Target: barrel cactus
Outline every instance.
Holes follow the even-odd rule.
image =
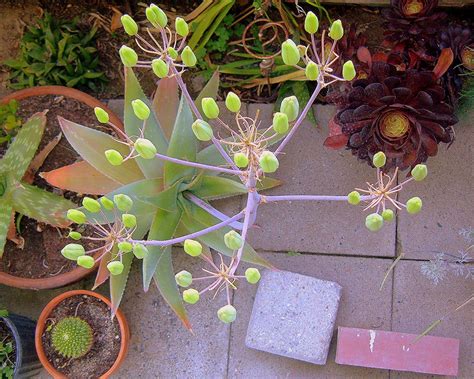
[[[78,317],[66,317],[58,322],[52,329],[52,346],[62,357],[74,359],[79,358],[87,354],[90,350],[93,344],[93,332],[91,326],[84,320]]]

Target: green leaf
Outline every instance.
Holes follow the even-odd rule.
[[[8,231],[11,220],[13,209],[12,205],[5,199],[0,199],[0,258],[3,256],[4,248],[7,238]]]
[[[15,138],[9,147],[3,158],[0,161],[0,173],[5,174],[7,171],[12,180],[20,181],[23,177],[36,153],[36,151],[41,141],[46,123],[46,117],[44,113],[37,113],[30,118],[19,130]]]
[[[190,234],[217,224],[221,221],[208,213],[201,208],[186,200],[184,200],[184,210],[182,218],[182,224]],[[209,233],[197,238],[198,240],[219,252],[227,256],[232,257],[234,252],[227,247],[224,242],[224,235],[232,229],[229,227],[224,227],[216,231]],[[245,243],[242,259],[247,262],[260,265],[269,268],[274,268],[271,264],[263,258],[259,256],[251,246],[247,243]]]
[[[220,81],[220,75],[218,70],[216,70],[210,79],[200,93],[196,99],[195,104],[203,117],[207,120],[204,114],[202,107],[202,99],[206,97],[210,97],[214,99],[217,97]]]
[[[191,192],[195,195],[205,200],[215,200],[247,193],[246,187],[239,181],[231,179],[225,177],[215,176],[203,176],[200,181],[198,185],[192,187]]]
[[[65,217],[67,210],[76,207],[74,203],[60,196],[31,185],[23,183],[10,184],[9,194],[13,206],[16,211],[38,221],[46,223],[54,226],[65,227],[71,223]]]
[[[123,185],[140,180],[144,178],[135,160],[128,160],[119,166],[113,166],[107,160],[104,153],[109,149],[114,149],[120,152],[123,156],[127,156],[130,152],[129,147],[117,141],[111,136],[105,133],[78,124],[58,116],[58,118],[61,128],[67,139],[71,145],[82,158],[103,174]]]
[[[120,304],[125,290],[134,256],[132,253],[126,253],[122,255],[122,262],[124,266],[123,272],[119,275],[110,275],[110,291],[112,307],[112,314],[115,314]],[[118,247],[114,246],[114,250],[112,256],[115,256],[117,253],[117,248]]]
[[[184,96],[181,99],[175,124],[169,145],[167,155],[171,157],[189,161],[195,161],[197,148],[197,140],[192,130],[191,126],[193,122],[193,116],[190,108]],[[164,167],[164,178],[166,186],[170,186],[179,180],[187,176],[192,176],[195,172],[194,168],[166,161]]]
[[[159,152],[164,153],[168,150],[168,144],[163,132],[159,124],[151,103],[144,93],[137,78],[131,68],[125,67],[125,89],[124,112],[124,118],[125,130],[128,136],[136,136],[137,137],[141,135],[141,130],[145,127],[144,137],[150,140],[155,146]],[[149,160],[141,158],[137,158],[137,162],[146,178],[154,178],[163,176],[163,161],[156,158]],[[150,110],[150,116],[145,123],[135,116],[131,103],[134,99],[139,99],[149,106]]]
[[[142,200],[151,204],[158,208],[169,212],[173,212],[177,211],[177,198],[180,182],[177,182],[172,186],[151,197],[146,198],[142,198]]]
[[[171,137],[177,114],[179,103],[178,85],[175,77],[165,77],[159,81],[153,100],[153,106],[155,113],[165,137],[169,140]]]

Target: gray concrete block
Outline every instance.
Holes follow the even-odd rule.
[[[341,286],[336,283],[285,271],[267,271],[263,273],[256,296],[246,338],[246,345],[251,348],[287,357],[322,365],[326,363],[341,295]]]

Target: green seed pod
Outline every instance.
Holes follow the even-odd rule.
[[[179,17],[178,16],[175,20],[175,29],[178,35],[185,37],[189,34],[189,27],[187,23],[183,18]]]
[[[229,304],[227,305],[222,307],[217,311],[218,319],[224,323],[232,323],[236,318],[237,313],[235,308],[231,305]]]
[[[282,57],[284,64],[293,66],[298,64],[300,60],[300,53],[297,46],[296,45],[291,39],[289,39],[284,42],[283,41],[281,52]]]
[[[245,276],[247,281],[251,284],[255,284],[260,280],[261,276],[261,275],[258,269],[254,268],[248,268],[245,272]]]
[[[149,118],[150,114],[150,110],[148,106],[141,100],[140,99],[136,99],[131,102],[131,103],[135,116],[141,120],[145,120]]]
[[[78,317],[69,316],[61,319],[53,326],[51,334],[51,344],[56,352],[61,356],[68,359],[76,359],[84,356],[89,352],[93,344],[93,332],[91,326],[84,320]]]
[[[127,228],[134,228],[137,224],[136,216],[131,214],[122,214],[122,221],[123,225]]]
[[[190,47],[188,46],[186,46],[183,50],[181,54],[181,59],[184,65],[188,67],[193,67],[196,65],[197,61],[197,59],[194,53]]]
[[[148,249],[142,244],[138,244],[138,243],[133,245],[133,253],[137,259],[142,259],[149,253]]]
[[[76,209],[71,209],[67,211],[67,218],[77,224],[82,224],[86,222],[87,221],[87,217],[86,216],[83,212]]]
[[[389,222],[393,220],[394,218],[394,213],[392,209],[386,209],[382,212],[382,216],[384,220],[385,221]]]
[[[275,132],[279,134],[284,134],[288,131],[289,127],[289,125],[288,116],[284,113],[280,112],[276,112],[275,114],[274,112],[272,126]]]
[[[155,75],[161,78],[167,77],[169,72],[169,68],[167,64],[163,59],[159,58],[157,59],[153,59],[151,65],[153,71]]]
[[[131,252],[133,250],[133,246],[130,242],[124,241],[120,242],[117,245],[120,251],[127,253]]]
[[[192,124],[192,128],[193,132],[198,140],[203,141],[208,141],[212,139],[213,135],[213,131],[211,126],[206,122],[202,120],[198,119]]]
[[[248,166],[249,162],[247,155],[241,152],[237,152],[238,153],[234,154],[234,157],[233,157],[235,165],[240,168],[244,168]]]
[[[200,296],[198,291],[194,289],[188,289],[183,291],[183,299],[186,303],[193,304],[194,304],[199,301]]]
[[[82,201],[82,204],[84,208],[88,211],[92,213],[96,213],[100,212],[101,208],[101,207],[100,203],[96,200],[92,198],[88,197],[84,197]]]
[[[140,156],[141,157],[145,159],[151,159],[155,158],[157,151],[156,147],[154,145],[150,140],[142,138],[138,138],[134,143],[134,147],[137,152]]]
[[[181,270],[183,271],[178,272],[175,276],[176,283],[180,286],[185,288],[190,286],[192,283],[193,278],[191,273],[185,270]]]
[[[307,33],[314,34],[318,31],[319,25],[319,21],[317,16],[311,11],[309,11],[305,17],[304,28]]]
[[[117,151],[112,149],[105,151],[105,156],[109,163],[114,166],[118,166],[122,164],[124,159],[122,155]]]
[[[416,214],[420,212],[422,207],[422,200],[418,197],[412,197],[407,201],[406,206],[407,212],[410,214]]]
[[[373,164],[376,168],[380,168],[384,166],[386,163],[386,155],[381,151],[374,155],[372,160]]]
[[[207,118],[212,119],[216,119],[219,115],[219,108],[217,104],[214,99],[209,97],[205,97],[204,99],[203,97],[201,104],[203,111]]]
[[[86,255],[82,255],[77,258],[77,264],[82,267],[86,269],[90,269],[94,267],[95,263],[94,257]]]
[[[344,63],[342,72],[343,74],[343,78],[348,81],[350,81],[354,79],[356,75],[356,71],[353,62],[350,60]]]
[[[147,6],[145,13],[146,13],[146,17],[151,24],[156,28],[160,27],[162,28],[166,27],[168,20],[167,16],[163,10],[154,4],[151,4],[148,8]]]
[[[357,191],[353,191],[348,194],[348,203],[352,205],[358,205],[360,202],[360,193]]]
[[[95,115],[97,119],[100,123],[108,123],[109,121],[109,116],[107,112],[103,109],[99,107],[95,107],[94,110]]]
[[[122,274],[124,267],[123,263],[119,261],[113,261],[107,264],[107,268],[111,275],[117,276],[118,275]]]
[[[239,112],[241,108],[241,101],[237,94],[234,94],[236,93],[229,91],[226,97],[225,104],[228,110],[235,113]]]
[[[383,225],[384,221],[383,217],[377,213],[371,213],[373,214],[369,214],[366,218],[365,224],[368,229],[373,232],[375,232],[381,229]]]
[[[186,239],[184,242],[184,251],[189,255],[193,257],[196,257],[202,254],[202,244],[197,241],[190,239]]]
[[[170,57],[174,60],[176,60],[178,57],[178,52],[172,47],[168,47],[167,52],[168,56]]]
[[[77,261],[77,260],[80,256],[85,255],[85,250],[83,246],[79,244],[73,243],[66,245],[61,251],[61,253],[65,258],[73,261]]]
[[[128,212],[132,209],[133,205],[133,203],[132,199],[128,196],[124,194],[116,194],[118,195],[114,195],[114,202],[118,209],[123,212]]]
[[[305,71],[305,74],[308,80],[313,80],[311,81],[317,80],[317,79],[319,75],[319,68],[317,64],[315,62],[311,61],[307,64]]]
[[[280,112],[285,113],[288,117],[289,122],[295,121],[297,119],[299,112],[299,103],[296,97],[297,96],[288,96],[290,97],[285,97],[282,101],[280,107]]]
[[[110,211],[114,209],[114,202],[109,199],[105,197],[99,198],[102,205],[106,210]]]
[[[121,17],[121,22],[123,26],[125,31],[128,35],[133,36],[137,34],[138,32],[138,26],[137,24],[130,15],[126,14]]]
[[[260,168],[261,168],[264,173],[271,173],[275,172],[278,168],[279,166],[279,162],[275,155],[272,152],[268,151],[264,151],[261,155],[259,161]]]
[[[119,54],[122,62],[125,67],[133,67],[137,64],[138,60],[138,56],[136,52],[131,48],[127,46],[123,45],[119,50]]]
[[[337,20],[333,22],[330,28],[329,35],[332,39],[336,41],[340,40],[343,37],[344,33],[344,29],[341,20]]]
[[[74,240],[80,240],[82,236],[81,233],[74,231],[70,231],[68,235],[68,237]]]
[[[421,181],[425,179],[428,173],[427,166],[423,164],[418,164],[412,169],[411,174],[412,176],[415,181]]]
[[[224,235],[224,240],[225,244],[228,248],[232,250],[236,250],[240,248],[243,244],[243,240],[240,234],[233,230],[231,230]]]

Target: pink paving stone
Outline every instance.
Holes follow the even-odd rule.
[[[429,374],[456,376],[458,372],[459,340],[450,338],[426,336],[414,343],[418,335],[377,330],[371,330],[355,328],[339,327],[337,341],[336,363],[357,366],[415,372]]]

